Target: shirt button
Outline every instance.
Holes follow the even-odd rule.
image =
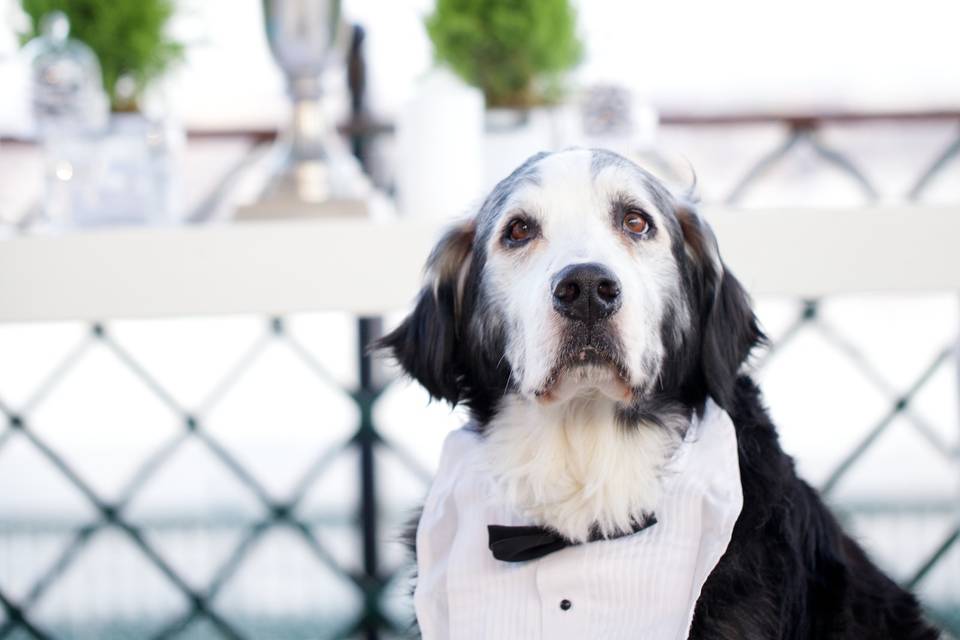
[[[572,608],[572,603],[571,601],[567,599],[563,599],[560,603],[560,607],[562,611],[567,611]]]

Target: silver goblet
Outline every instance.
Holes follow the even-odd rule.
[[[341,0],[263,0],[266,33],[273,56],[286,75],[289,95],[292,101],[292,120],[284,142],[286,146],[285,156],[267,191],[267,198],[306,203],[325,203],[333,197],[345,195],[337,187],[331,164],[342,161],[336,152],[339,141],[334,138],[334,128],[327,122],[323,102],[322,75],[338,50],[343,47],[344,26],[341,20]]]

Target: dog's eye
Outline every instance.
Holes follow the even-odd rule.
[[[623,220],[623,225],[624,229],[633,234],[640,235],[647,233],[650,228],[650,224],[647,218],[642,213],[635,211],[631,211],[626,214]]]
[[[507,228],[507,238],[514,243],[524,243],[533,237],[535,232],[534,226],[525,220],[518,218],[511,221]]]

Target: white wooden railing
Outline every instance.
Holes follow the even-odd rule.
[[[363,315],[401,309],[411,301],[419,285],[423,262],[440,232],[440,225],[412,222],[371,222],[351,220],[253,222],[170,228],[137,228],[0,240],[0,321],[11,322],[221,314],[246,312],[279,313],[310,310],[343,310]],[[705,214],[717,233],[725,261],[753,294],[804,297],[860,292],[960,291],[960,207],[906,205],[881,207],[756,210],[706,209]]]

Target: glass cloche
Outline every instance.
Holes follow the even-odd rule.
[[[23,51],[30,63],[32,91],[32,108],[38,133],[42,138],[52,134],[82,134],[100,131],[107,125],[109,109],[107,97],[103,89],[100,65],[94,52],[82,42],[69,38],[70,26],[67,16],[60,11],[48,13],[41,21],[40,35],[27,43]]]

